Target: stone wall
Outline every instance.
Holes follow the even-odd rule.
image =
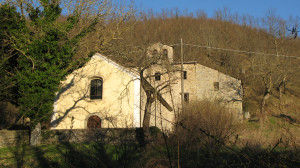
[[[64,129],[59,130],[42,130],[40,140],[41,140],[40,144],[44,145],[48,144],[69,143],[82,143],[96,141],[94,142],[108,143],[112,144],[117,143],[130,141],[131,142],[137,142],[138,137],[135,135],[138,135],[136,129],[99,129],[95,130],[77,129],[70,130]],[[25,130],[0,130],[0,148],[4,147],[15,146],[19,146],[23,144],[29,145],[30,136],[29,131]]]
[[[118,143],[121,141],[128,140],[135,141],[136,137],[135,129],[99,129],[93,130],[81,129],[65,130],[43,130],[41,136],[42,136],[41,140],[41,144],[46,144],[65,143],[69,142],[74,143],[82,143],[94,141],[98,142],[107,143]]]
[[[24,144],[29,144],[29,131],[27,130],[0,130],[0,148],[5,147],[14,146],[18,146]]]

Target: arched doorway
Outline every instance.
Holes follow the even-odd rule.
[[[87,128],[90,129],[94,129],[101,128],[101,121],[100,117],[96,115],[93,115],[89,117],[87,123]]]

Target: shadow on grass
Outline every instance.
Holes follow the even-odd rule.
[[[32,151],[35,157],[34,158],[35,162],[38,163],[38,167],[59,167],[59,163],[55,161],[53,161],[49,158],[46,157],[47,150],[45,151],[40,147],[32,147]],[[31,166],[35,167],[35,165],[31,165]]]
[[[86,142],[76,143],[77,139],[76,134],[64,135],[60,132],[55,132],[52,134],[48,134],[44,135],[44,138],[49,139],[53,136],[59,135],[58,141],[51,145],[29,146],[28,137],[23,135],[17,141],[15,147],[5,148],[6,153],[0,151],[0,166],[17,168],[28,167],[87,167],[91,168],[96,167],[129,167],[132,162],[140,155],[138,150],[139,146],[132,137],[132,131],[127,132],[126,130],[123,131],[112,131],[109,133],[104,131],[100,132],[92,132],[85,135],[88,137]],[[107,134],[112,137],[102,137]],[[52,141],[46,141],[47,145]],[[28,138],[24,141],[24,137]],[[113,140],[110,143],[109,140]]]
[[[299,157],[300,159],[299,151],[291,150],[276,151],[272,151],[258,147],[243,147],[245,148],[239,149],[234,152],[223,148],[218,151],[211,151],[207,148],[196,148],[188,151],[183,149],[180,157],[181,161],[181,167],[213,167],[211,168],[220,167],[250,167],[254,168],[265,167],[299,167],[300,163]]]
[[[0,164],[5,167],[17,167],[19,168],[26,167],[87,167],[91,168],[98,167],[105,167],[109,168],[114,167],[169,167],[165,143],[158,138],[150,145],[154,148],[148,148],[148,151],[143,150],[138,143],[133,142],[125,133],[119,135],[118,139],[118,143],[109,144],[102,141],[93,141],[86,143],[71,143],[64,141],[56,145],[44,145],[33,147],[19,141],[21,146],[10,149],[11,155],[14,161],[10,164]],[[202,145],[195,141],[192,143],[180,143],[180,147],[175,138],[170,135],[167,138],[170,150],[170,159],[172,167],[176,167],[179,162],[181,167],[299,167],[300,163],[300,153],[298,148],[293,150],[280,146],[281,142],[269,147],[264,147],[257,145],[246,145],[242,147],[224,146],[217,148],[214,146],[208,146]],[[178,146],[180,150],[179,161],[178,159]],[[0,158],[4,158],[1,154]],[[117,135],[111,135],[114,137]]]
[[[46,145],[38,146],[34,147],[26,145],[12,148],[10,152],[12,156],[10,163],[0,165],[7,167],[16,167],[20,168],[25,167],[85,167],[94,168],[105,167],[109,168],[120,167],[128,167],[137,155],[136,154],[136,146],[126,147],[121,147],[120,144],[108,145],[102,143],[92,142],[90,143],[83,143],[79,144],[71,143],[67,143],[56,145]],[[6,158],[2,163],[6,162],[10,158]]]
[[[89,140],[85,143],[70,143],[70,139],[77,136],[71,132],[67,139],[61,139],[61,145],[57,146],[56,151],[62,156],[61,162],[63,167],[118,167],[128,167],[133,158],[137,156],[138,149],[137,151],[138,146],[132,138],[130,131],[125,129],[117,133],[113,130],[109,130],[99,131],[91,130],[87,135]]]

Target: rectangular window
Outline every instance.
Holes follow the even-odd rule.
[[[163,52],[163,59],[168,60],[168,53],[167,49],[164,49]]]
[[[187,103],[189,102],[189,93],[184,93],[184,102]]]
[[[183,71],[183,79],[187,79],[187,71]]]
[[[156,74],[155,72],[155,81],[160,81],[161,79],[161,73],[157,72]]]
[[[90,92],[90,99],[102,99],[102,94],[103,84],[103,80],[101,79],[93,79],[92,81],[91,79]]]
[[[216,91],[220,90],[219,89],[219,82],[214,82],[213,84],[215,92]]]

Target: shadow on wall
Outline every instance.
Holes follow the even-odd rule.
[[[60,98],[62,94],[63,94],[72,87],[74,86],[74,84],[75,76],[74,76],[71,81],[71,82],[64,86],[63,86],[61,90],[57,95],[55,99],[54,106],[54,113],[52,114],[53,116],[52,115],[51,127],[55,127],[68,115],[70,111],[76,108],[77,103],[83,100],[84,100],[86,95],[81,96],[78,100],[74,101],[74,104],[68,109],[66,111],[62,116],[57,117],[57,112],[55,108],[57,102]]]

